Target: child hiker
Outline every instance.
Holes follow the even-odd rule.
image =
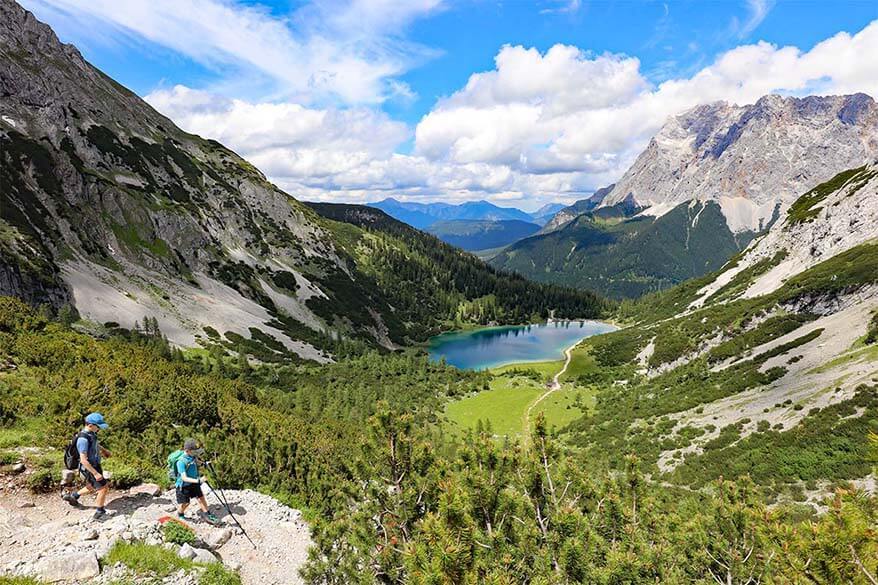
[[[197,516],[207,522],[213,524],[219,523],[219,519],[210,512],[201,486],[205,481],[204,477],[199,475],[198,458],[203,452],[194,439],[189,438],[184,441],[183,449],[184,453],[176,462],[176,485],[177,517],[181,520],[185,520],[185,512],[193,498],[197,498],[200,509]]]

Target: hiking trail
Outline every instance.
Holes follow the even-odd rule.
[[[111,515],[105,519],[93,520],[93,497],[83,496],[84,508],[75,508],[60,499],[58,492],[39,495],[30,493],[20,480],[22,476],[0,475],[0,576],[32,576],[47,582],[68,582],[98,584],[125,581],[127,569],[120,565],[102,567],[100,562],[117,542],[140,542],[157,545],[163,544],[158,519],[175,515],[174,490],[162,491],[156,484],[145,484],[126,490],[112,490],[106,506]],[[223,521],[225,526],[212,526],[195,518],[196,504],[187,511],[186,522],[195,532],[199,540],[196,561],[218,561],[240,573],[244,585],[280,585],[304,583],[297,573],[307,559],[307,551],[311,544],[309,529],[300,512],[284,505],[269,496],[250,490],[224,490],[232,511],[258,547],[253,548],[212,494],[207,496],[211,511]],[[177,572],[156,583],[197,584],[197,574]],[[172,544],[164,545],[179,553],[180,547]]]
[[[553,393],[561,388],[560,378],[567,370],[572,360],[572,350],[580,343],[578,342],[565,349],[565,361],[561,370],[556,373],[551,381],[547,386],[547,390],[543,393],[533,402],[528,407],[525,412],[523,423],[523,445],[526,449],[529,446],[531,431],[530,419],[532,410]]]

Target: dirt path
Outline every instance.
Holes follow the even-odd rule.
[[[162,517],[174,514],[174,491],[152,494],[138,493],[138,489],[112,492],[107,505],[110,515],[101,521],[92,520],[93,498],[84,498],[86,507],[81,509],[71,507],[60,499],[57,494],[33,495],[23,489],[9,489],[0,485],[0,575],[35,575],[49,582],[65,578],[80,583],[103,584],[113,580],[112,568],[99,566],[99,562],[116,542],[138,540],[153,544],[161,543],[157,520]],[[235,527],[227,513],[211,495],[208,499],[213,511],[227,526],[218,528],[197,521],[194,511],[187,512],[188,522],[198,537],[214,550],[215,557],[225,565],[239,570],[244,585],[282,585],[303,583],[297,572],[307,559],[307,551],[311,543],[308,527],[298,511],[287,507],[268,496],[249,490],[226,490],[226,495],[231,509],[257,545],[255,549]],[[160,582],[181,585],[195,580],[173,575]]]
[[[567,371],[572,359],[572,350],[580,343],[578,342],[565,349],[565,361],[563,366],[560,371],[555,374],[551,382],[547,386],[547,390],[543,393],[533,402],[529,405],[524,414],[522,427],[523,433],[523,444],[526,449],[529,446],[531,431],[530,419],[532,410],[550,395],[561,388],[560,377]]]

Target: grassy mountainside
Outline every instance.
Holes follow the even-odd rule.
[[[550,309],[560,318],[596,317],[608,308],[608,304],[595,294],[558,286],[533,283],[517,275],[496,270],[475,257],[392,218],[380,210],[357,205],[311,203],[311,207],[328,221],[324,224],[352,259],[357,270],[375,281],[377,288],[391,306],[411,339],[421,340],[443,328],[458,327],[467,323],[520,323],[547,317]]]
[[[516,220],[487,221],[482,220],[448,220],[434,223],[426,231],[445,242],[468,251],[488,250],[505,246],[534,234],[541,228],[535,223]]]
[[[647,216],[625,217],[632,212],[617,208],[606,208],[580,215],[556,231],[531,237],[514,244],[490,260],[492,265],[517,272],[531,279],[593,290],[615,298],[634,298],[649,292],[664,289],[688,279],[716,270],[749,242],[752,234],[732,235],[717,204],[710,202],[681,205],[659,218]]]

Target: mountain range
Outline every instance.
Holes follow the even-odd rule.
[[[798,98],[769,95],[748,106],[735,106],[722,102],[697,107],[670,119],[617,183],[558,213],[539,234],[510,246],[491,260],[495,266],[516,271],[537,280],[590,288],[618,298],[635,297],[715,270],[785,212],[799,194],[842,171],[868,163],[878,155],[878,106],[870,96],[858,95]],[[608,214],[616,218],[608,223],[603,217]]]
[[[490,295],[493,320],[515,322],[549,311],[536,300],[551,297],[573,316],[598,312],[600,301],[591,294],[536,285],[493,269],[421,233],[365,237],[364,228],[328,220],[273,185],[252,165],[219,143],[184,132],[137,96],[86,62],[74,46],[61,44],[52,30],[14,2],[0,1],[0,215],[0,294],[17,295],[33,304],[72,305],[90,321],[129,328],[149,317],[174,344],[189,346],[212,339],[229,345],[258,344],[266,355],[285,354],[325,362],[341,339],[391,348],[412,338],[419,339],[451,317],[486,319],[487,311],[475,317],[458,306]],[[418,284],[433,283],[414,304],[407,297],[406,277],[422,279]],[[363,256],[357,240],[375,245],[394,268]],[[402,308],[433,315],[424,323]],[[465,206],[484,211],[490,203]],[[515,210],[502,212],[530,219]],[[421,246],[411,239],[426,238]]]

